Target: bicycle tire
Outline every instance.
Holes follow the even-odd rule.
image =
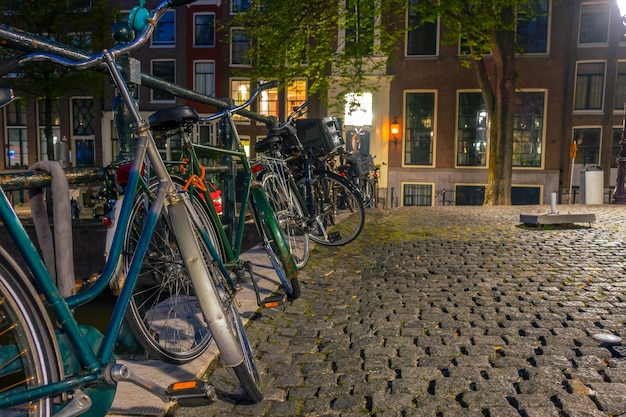
[[[168,363],[177,364],[187,363],[201,356],[212,342],[212,335],[203,317],[195,296],[190,277],[184,269],[182,258],[165,213],[162,213],[153,234],[136,284],[125,317],[137,339],[148,355]],[[136,196],[127,230],[123,252],[125,254],[133,253],[140,235],[149,206],[146,202],[147,196],[144,192]],[[211,239],[215,247],[222,251],[214,226],[199,197],[193,197],[192,203]],[[132,257],[124,256],[123,267],[125,277]],[[152,183],[149,188],[151,195],[158,184]],[[181,186],[182,180],[178,180],[176,185]],[[206,247],[202,246],[208,256]]]
[[[59,352],[54,337],[54,328],[38,295],[27,276],[15,264],[4,250],[0,248],[0,359],[0,397],[10,397],[13,392],[22,391],[25,387],[32,388],[59,381],[62,375],[62,367]],[[54,414],[54,398],[43,398],[28,404],[21,404],[3,409],[1,415],[8,417],[30,417],[49,416]],[[5,360],[8,356],[12,360]]]
[[[307,202],[313,205],[309,209],[315,219],[315,223],[310,226],[309,236],[311,240],[317,243],[329,246],[338,246],[346,244],[357,238],[363,229],[365,218],[365,212],[362,201],[362,196],[354,184],[337,174],[326,170],[313,170],[309,186],[306,184],[307,180],[303,177],[298,179],[298,185]]]
[[[309,257],[309,239],[307,229],[307,220],[305,216],[305,211],[298,197],[299,192],[292,182],[287,178],[281,178],[275,173],[268,171],[262,173],[261,182],[263,188],[273,209],[278,222],[287,240],[292,255],[298,269],[302,269],[307,264]]]
[[[262,244],[289,300],[293,300],[301,297],[301,291],[297,275],[297,268],[284,235],[277,221],[272,208],[263,189],[259,186],[256,186],[251,189],[251,196],[250,205],[255,224],[262,240]]]

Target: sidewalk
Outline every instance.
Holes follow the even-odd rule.
[[[118,363],[126,364],[131,370],[161,386],[167,387],[173,382],[203,377],[212,361],[217,358],[218,350],[213,343],[206,352],[199,358],[187,364],[178,366],[169,364],[156,360],[118,360]],[[163,416],[173,404],[163,402],[156,396],[130,383],[122,382],[117,385],[117,391],[112,407],[107,415],[114,417],[125,416]],[[269,264],[267,252],[258,244],[241,256],[242,260],[252,262],[255,272],[258,276],[258,282],[262,298],[268,295],[278,287],[279,283],[277,276]],[[241,303],[239,310],[245,325],[252,314],[258,309],[256,297],[252,284],[248,282],[244,284],[244,288],[237,296],[237,300]]]

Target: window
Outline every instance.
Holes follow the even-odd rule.
[[[251,6],[250,0],[232,0],[231,5],[231,14],[233,14],[243,12],[249,10]]]
[[[584,165],[591,164],[599,164],[601,132],[601,128],[595,128],[592,127],[588,128],[574,128],[573,139],[577,144],[578,146],[576,154],[575,163]]]
[[[404,153],[404,163],[408,165],[433,165],[434,135],[434,128],[435,92],[416,92],[414,93],[406,93],[405,99],[406,101],[406,113]]]
[[[351,93],[346,95],[346,106],[344,116],[345,120],[344,124],[350,126],[371,126],[373,117],[373,98],[372,93],[367,93],[357,94]]]
[[[485,192],[485,186],[477,185],[459,185],[455,187],[455,204],[458,206],[480,206],[484,204]]]
[[[472,166],[485,167],[487,162],[486,159],[487,153],[486,153],[488,134],[488,116],[481,92],[461,92],[458,97],[457,142],[457,158],[456,162],[458,166]]]
[[[406,56],[433,56],[437,55],[438,41],[438,22],[433,22],[420,24],[421,20],[421,15],[415,10],[415,6],[418,0],[409,0],[407,23],[408,28],[406,42]]]
[[[61,156],[64,155],[64,150],[61,149],[63,145],[60,134],[60,127],[59,104],[57,100],[52,103],[51,109],[52,141],[54,148],[54,156],[56,161],[62,161]],[[45,134],[45,127],[46,119],[45,115],[46,111],[45,101],[41,99],[37,101],[38,107],[38,123],[39,127],[38,131],[39,137],[39,160],[48,160],[48,145],[47,138]]]
[[[175,11],[171,10],[166,12],[164,16],[161,18],[157,24],[152,37],[152,45],[157,46],[175,46],[175,34],[176,30],[175,25]]]
[[[359,57],[371,55],[374,50],[374,45],[376,21],[375,16],[376,7],[374,0],[345,0],[346,13],[345,32],[345,45],[344,47],[346,54]]]
[[[545,92],[517,92],[516,97],[516,111],[514,124],[513,161],[512,160],[513,167],[541,167],[542,160],[543,128],[543,124]]]
[[[27,105],[26,101],[22,99],[16,99],[4,108],[6,112],[7,136],[8,143],[7,144],[5,166],[9,169],[26,169],[29,163],[28,158],[28,152],[26,111]]]
[[[433,186],[429,184],[403,184],[403,194],[402,198],[403,202],[403,206],[432,206],[432,202]]]
[[[574,106],[574,110],[602,110],[604,90],[603,91],[604,83],[605,62],[578,62],[576,70],[575,101]]]
[[[215,46],[215,14],[211,13],[207,14],[203,13],[194,14],[194,46],[209,47]]]
[[[517,27],[517,42],[523,49],[523,53],[529,54],[544,53],[548,53],[548,38],[549,16],[549,10],[550,4],[549,0],[544,0],[536,3],[534,13],[530,16],[526,17],[524,11],[520,10]]]
[[[77,167],[90,167],[95,165],[95,133],[93,125],[95,110],[95,104],[93,98],[74,98],[72,101],[72,119],[75,159],[75,163]]]
[[[623,111],[625,107],[626,93],[626,61],[622,61],[617,63],[616,81],[614,93],[614,109]]]
[[[279,114],[278,101],[278,88],[276,87],[262,91],[260,95],[259,106],[259,113],[264,116],[274,116],[278,118]]]
[[[245,34],[244,29],[240,28],[231,28],[231,65],[238,66],[249,66],[250,62],[247,56],[248,51],[251,45],[249,40]]]
[[[536,205],[540,204],[541,194],[541,190],[542,190],[540,186],[511,186],[511,205]]]
[[[152,71],[152,75],[165,81],[175,83],[175,60],[151,60]],[[175,102],[175,97],[173,94],[153,89],[151,89],[152,101],[167,102]]]
[[[236,106],[244,103],[250,96],[250,79],[231,79],[230,97],[234,100]],[[246,118],[237,114],[232,117],[236,120],[241,121],[250,120]]]
[[[215,96],[215,61],[196,61],[194,64],[194,90],[200,94],[206,95],[211,97]]]
[[[287,106],[286,117],[292,112],[294,108],[299,106],[304,103],[307,99],[307,85],[306,80],[302,79],[298,80],[295,80],[286,87],[286,96]]]
[[[609,2],[604,2],[602,3],[589,3],[581,4],[579,38],[579,44],[606,44],[608,40],[609,16]]]

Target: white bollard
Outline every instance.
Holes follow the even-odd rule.
[[[550,214],[558,214],[558,211],[556,210],[557,194],[556,192],[552,192],[551,195],[551,209]]]

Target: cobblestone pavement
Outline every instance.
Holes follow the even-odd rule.
[[[529,228],[519,223],[520,213],[548,212],[544,207],[419,207],[369,211],[365,229],[357,241],[339,248],[315,247],[310,263],[300,274],[303,297],[279,309],[262,310],[249,324],[248,332],[264,382],[265,400],[258,404],[243,404],[229,394],[238,383],[232,371],[218,366],[208,377],[221,395],[213,405],[197,408],[180,408],[169,413],[175,417],[202,416],[329,416],[353,417],[368,415],[380,417],[447,416],[559,416],[586,417],[626,415],[626,347],[602,345],[591,335],[608,332],[626,335],[626,206],[558,206],[559,211],[594,212],[598,221],[592,224]]]

